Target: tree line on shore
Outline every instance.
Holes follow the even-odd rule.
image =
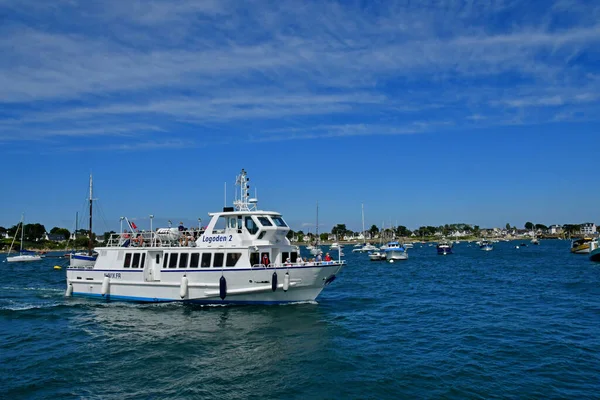
[[[381,236],[388,237],[409,237],[413,235],[424,238],[439,235],[448,236],[455,232],[464,232],[468,235],[478,237],[483,230],[477,225],[471,225],[463,223],[449,224],[437,226],[422,226],[412,231],[405,226],[381,228],[374,224],[364,232],[365,237],[372,238]],[[73,236],[67,228],[54,227],[47,233],[45,226],[39,223],[24,224],[23,238],[30,248],[59,248],[64,247],[63,243],[46,239],[46,233],[59,236],[71,246],[75,248],[85,248],[88,244],[88,230],[82,229],[77,230]],[[319,234],[319,241],[327,241],[330,235],[333,235],[341,240],[345,237],[358,237],[362,233],[349,230],[345,224],[336,224],[330,231]],[[0,226],[0,237],[4,238],[1,243],[3,247],[9,247],[17,231],[18,224],[8,228]],[[305,233],[301,230],[296,231],[290,230],[287,237],[302,242],[307,235],[314,241],[316,234],[309,232]],[[574,224],[567,224],[562,226],[564,234],[570,236],[579,234],[582,225]],[[548,230],[548,226],[541,224],[534,224],[528,221],[523,227],[529,231],[534,230],[544,232]],[[507,222],[505,229],[510,232],[517,231],[516,227]],[[104,241],[108,240],[109,236],[115,232],[111,231],[103,233]],[[92,236],[93,244],[97,244],[97,238],[94,232]]]

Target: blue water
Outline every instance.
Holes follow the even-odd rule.
[[[61,260],[47,259],[41,262],[17,265],[3,263],[0,302],[0,397],[8,399],[69,398],[104,399],[188,399],[192,398],[245,399],[315,399],[486,398],[579,399],[600,397],[600,263],[591,263],[586,256],[570,254],[567,241],[543,241],[540,246],[515,249],[516,242],[498,243],[492,252],[484,252],[464,242],[455,246],[453,255],[437,256],[435,248],[425,245],[409,250],[410,260],[396,263],[370,262],[365,254],[351,254],[352,247],[345,247],[348,268],[319,296],[317,304],[274,306],[193,306],[177,304],[135,304],[64,298],[65,272],[52,270]]]

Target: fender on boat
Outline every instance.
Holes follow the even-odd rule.
[[[185,276],[183,276],[181,280],[180,291],[180,296],[182,299],[186,297],[188,293],[188,278]]]
[[[72,296],[73,290],[73,285],[70,283],[69,283],[66,290],[65,296],[69,297]]]
[[[222,300],[224,300],[227,294],[227,284],[226,280],[224,276],[221,276],[219,283],[219,295]]]
[[[272,285],[272,291],[275,292],[277,288],[277,275],[276,271],[274,271],[272,277],[271,287]]]
[[[105,276],[102,283],[101,291],[101,295],[104,296],[109,292],[110,278],[106,276]]]
[[[283,283],[283,290],[285,293],[289,289],[290,283],[290,276],[288,272],[286,272],[284,276]]]

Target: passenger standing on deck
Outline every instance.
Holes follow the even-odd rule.
[[[332,261],[332,259],[329,253],[327,253],[326,252],[325,261]]]
[[[267,253],[263,253],[262,260],[262,264],[265,264],[263,265],[268,266],[269,264],[269,260],[268,255]]]

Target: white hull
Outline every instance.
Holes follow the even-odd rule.
[[[161,281],[153,281],[148,268],[133,271],[122,269],[101,270],[69,268],[67,272],[67,295],[139,302],[168,302],[179,301],[212,304],[271,304],[314,301],[326,285],[332,282],[344,266],[334,262],[325,262],[312,266],[284,266],[277,268],[215,269],[160,270]],[[226,296],[221,299],[220,280],[223,275],[226,281]],[[273,272],[277,272],[277,287],[273,292]],[[289,274],[289,285],[284,292],[285,274]],[[185,276],[187,280],[187,288],[183,288],[182,280]]]
[[[69,266],[74,268],[89,267],[93,266],[94,265],[96,261],[96,257],[95,256],[91,256],[78,254],[70,254],[70,259]]]
[[[39,261],[42,259],[41,256],[35,255],[18,255],[20,256],[7,257],[6,261],[9,262],[22,262]]]
[[[403,260],[407,260],[408,258],[408,253],[404,251],[403,251],[390,250],[386,251],[386,261],[391,262]]]

